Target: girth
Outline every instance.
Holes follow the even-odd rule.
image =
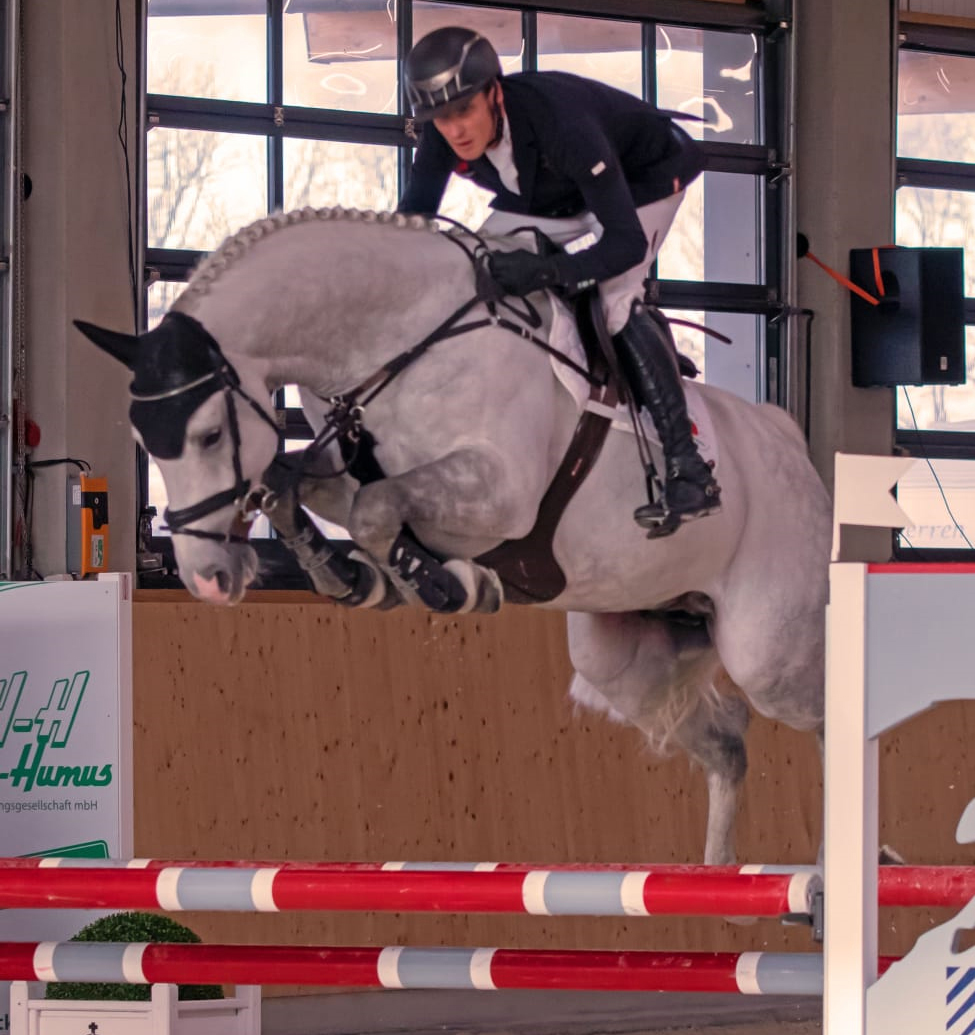
[[[515,540],[508,540],[474,559],[477,563],[494,570],[504,583],[506,601],[521,604],[545,603],[559,596],[565,590],[566,578],[553,553],[554,536],[564,511],[599,457],[611,424],[609,417],[586,410],[581,415],[565,455],[541,501],[534,526],[525,537]],[[590,386],[590,399],[614,407],[619,400],[616,376],[611,376],[611,367],[615,367],[615,358],[603,317],[598,290],[589,290],[577,301],[576,316],[590,371],[600,383]]]

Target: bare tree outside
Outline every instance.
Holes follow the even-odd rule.
[[[284,208],[288,210],[306,206],[321,207],[337,206],[377,211],[394,210],[397,200],[397,148],[361,145],[332,141],[290,139],[285,141],[284,170]]]

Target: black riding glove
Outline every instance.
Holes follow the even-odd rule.
[[[547,288],[565,286],[566,280],[558,261],[558,256],[541,256],[529,251],[521,249],[509,252],[494,252],[490,255],[489,264],[490,273],[497,283],[509,294],[523,296]]]

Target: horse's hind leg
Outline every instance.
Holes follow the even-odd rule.
[[[727,865],[734,861],[734,827],[739,793],[746,767],[744,735],[750,713],[743,701],[722,692],[733,689],[715,652],[705,625],[677,622],[660,615],[571,613],[568,617],[570,655],[576,671],[570,695],[581,704],[608,712],[612,717],[632,723],[644,732],[652,749],[661,755],[678,745],[706,772],[709,805],[704,862]]]
[[[708,793],[708,813],[704,860],[706,864],[729,865],[736,861],[735,840],[735,826],[740,790],[747,768],[747,760],[744,737],[750,717],[748,707],[741,698],[719,695],[709,700],[702,700],[694,711],[690,712],[674,731],[674,738],[691,758],[703,767],[706,774]],[[717,681],[727,679],[722,670]]]

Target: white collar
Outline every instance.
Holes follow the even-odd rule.
[[[495,167],[504,186],[513,193],[520,194],[517,168],[514,161],[509,119],[503,118],[501,139],[496,146],[486,151],[485,155]]]

